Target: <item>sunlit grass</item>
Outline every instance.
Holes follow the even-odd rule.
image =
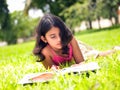
[[[84,42],[92,46],[97,49],[102,50],[111,49],[113,46],[120,45],[119,41],[120,43],[120,29],[112,29],[114,30],[109,30],[101,31],[92,33],[82,34],[84,35],[76,34],[76,38],[83,41]]]
[[[22,86],[22,85],[17,84],[18,82],[25,74],[39,72],[44,72],[45,70],[41,63],[36,62],[36,58],[32,55],[32,51],[34,47],[34,41],[32,42],[30,42],[22,44],[0,47],[0,90],[119,90],[120,88],[120,83],[119,85],[120,79],[120,53],[119,51],[112,55],[110,55],[106,57],[102,57],[95,60],[96,59],[92,59],[87,62],[93,61],[97,61],[101,68],[101,69],[96,72],[97,73],[90,72],[90,76],[88,77],[85,75],[69,75],[56,77],[56,78],[48,83],[39,83],[31,86],[31,85]],[[79,40],[81,40],[89,45],[93,46],[96,49],[101,50],[105,50],[110,49],[114,46],[116,45],[120,45],[120,29],[116,29],[112,30],[105,30],[105,31],[83,34],[76,34],[75,37]]]

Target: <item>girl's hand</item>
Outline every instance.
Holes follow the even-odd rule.
[[[71,67],[75,67],[79,65],[80,64],[75,64],[71,65]]]
[[[79,64],[74,64],[70,66],[73,67],[74,67],[84,64],[84,62],[80,62]]]
[[[60,69],[60,67],[55,65],[52,65],[51,70],[56,71],[56,70]]]

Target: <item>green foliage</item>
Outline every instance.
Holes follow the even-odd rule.
[[[87,9],[88,3],[81,3],[83,4],[79,3],[76,3],[70,7],[63,10],[59,15],[64,17],[65,19],[65,21],[69,27],[70,27],[73,31],[76,26],[80,26],[80,23],[87,18],[88,14],[88,7]]]
[[[69,7],[77,2],[83,3],[82,2],[84,1],[80,0],[73,0],[75,1],[71,0],[67,1],[69,0],[43,0],[45,1],[41,0],[26,0],[26,3],[24,11],[26,13],[28,13],[28,10],[32,8],[36,8],[41,9],[45,14],[46,12],[49,13],[49,12],[54,14],[58,16],[59,16],[59,15],[64,9],[69,8]],[[64,20],[65,20],[63,16],[60,17]]]
[[[111,20],[113,16],[115,19],[116,24],[118,23],[118,19],[117,12],[119,0],[105,0],[107,1],[103,0],[84,0],[84,2],[82,3],[77,2],[73,4],[68,8],[66,8],[62,11],[61,12],[59,15],[64,17],[65,19],[65,21],[69,27],[70,26],[73,30],[76,26],[79,26],[82,21],[86,21],[87,28],[92,28],[91,21],[96,20],[96,18],[99,22],[101,17],[110,19],[112,23],[113,24],[112,20]]]
[[[14,35],[12,35],[12,34],[11,31],[12,33],[11,28],[10,17],[8,7],[6,3],[6,0],[1,0],[0,3],[0,40],[3,41],[7,41],[9,44],[11,41],[11,36],[12,36],[15,38]],[[13,42],[14,42],[14,41],[13,40]]]
[[[9,26],[9,12],[8,7],[6,3],[6,0],[1,0],[0,3],[0,30],[4,30],[3,31],[7,29]]]
[[[71,0],[67,1],[65,0],[43,0],[45,1],[41,0],[32,0],[30,7],[31,8],[35,7],[40,8],[45,12],[50,11],[50,12],[56,14],[54,15],[59,15],[60,12],[66,8],[67,8],[75,3],[79,1],[82,1],[80,0],[73,0],[75,1]],[[26,3],[28,1],[29,3],[30,0],[26,0]],[[49,9],[49,10],[48,11],[48,9]]]
[[[11,21],[13,28],[14,33],[16,34],[17,38],[27,38],[33,36],[33,35],[35,31],[36,26],[39,19],[38,18],[34,19],[30,17],[24,15],[23,12],[15,12],[11,14]]]
[[[43,72],[45,71],[45,67],[44,69],[41,63],[34,62],[36,61],[34,55],[33,57],[32,52],[35,42],[28,42],[30,43],[25,43],[16,45],[12,45],[4,47],[0,47],[0,90],[45,90],[70,90],[119,90],[120,88],[120,83],[119,85],[120,79],[120,53],[119,51],[113,54],[106,57],[102,57],[97,59],[91,59],[87,61],[89,62],[94,61],[99,63],[101,69],[99,70],[95,73],[89,72],[90,76],[88,77],[87,78],[85,74],[83,75],[68,75],[56,77],[56,78],[48,83],[39,83],[31,85],[22,86],[22,85],[17,84],[20,79],[26,74],[30,73]],[[94,32],[93,33],[91,32],[86,32],[86,34],[76,34],[75,37],[79,40],[81,40],[86,43],[90,45],[99,50],[104,50],[109,49],[116,45],[119,45],[120,39],[119,34],[120,36],[120,29],[113,29],[109,30],[110,29],[106,30]]]
[[[21,38],[26,39],[34,35],[35,33],[35,29],[39,19],[38,18],[34,19],[30,17],[24,15],[23,12],[14,12],[9,15],[11,16],[10,19],[9,23],[10,21],[9,26],[10,26],[9,29],[6,25],[7,28],[5,30],[1,29],[3,30],[0,30],[0,37],[2,41],[6,41],[9,43],[7,44],[12,44],[16,43],[18,38]]]
[[[102,11],[106,13],[102,15],[106,17],[108,18],[111,18],[113,15],[113,17],[117,15],[118,6],[119,0],[110,0],[104,1],[105,0],[101,1],[103,2],[103,10]],[[114,13],[111,13],[112,12]]]
[[[9,43],[7,44],[12,44],[16,43],[18,38],[23,38],[25,39],[29,37],[33,36],[35,27],[36,26],[39,19],[33,19],[27,16],[23,15],[23,13],[21,12],[15,12],[11,14],[9,14],[8,5],[7,7],[6,0],[1,0],[0,3],[0,41],[6,41]]]
[[[74,29],[75,27],[80,25],[82,21],[86,21],[86,25],[88,29],[92,29],[92,21],[94,20],[98,20],[99,25],[99,29],[100,27],[101,29],[100,22],[101,17],[110,19],[113,26],[112,18],[114,17],[115,19],[115,24],[118,24],[118,17],[117,12],[118,6],[120,2],[119,0],[43,0],[45,1],[41,0],[26,0],[26,7],[25,8],[26,11],[24,12],[29,12],[27,11],[31,8],[35,8],[42,9],[44,13],[49,12],[56,15],[61,17],[72,30],[74,33]],[[32,2],[29,4],[27,4],[28,2]]]

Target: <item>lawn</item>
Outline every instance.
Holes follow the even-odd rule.
[[[34,47],[34,41],[31,42],[29,42],[21,44],[6,46],[4,47],[0,47],[0,90],[119,90],[120,88],[120,51],[117,52],[112,55],[110,55],[106,57],[101,57],[97,59],[91,59],[87,61],[89,62],[93,61],[98,62],[98,63],[101,68],[100,70],[99,70],[95,73],[89,72],[90,76],[88,78],[85,74],[83,75],[68,75],[56,77],[56,78],[48,83],[39,83],[32,85],[27,85],[25,86],[17,84],[18,82],[25,74],[39,72],[44,72],[45,70],[41,63],[36,62],[36,58],[32,55],[32,51]],[[82,41],[93,47],[98,50],[105,50],[110,49],[114,46],[116,45],[120,45],[120,29],[107,29],[109,30],[105,30],[94,32],[92,32],[81,34],[81,31],[80,33],[76,33],[75,36],[77,39]]]

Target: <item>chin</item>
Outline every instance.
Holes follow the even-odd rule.
[[[62,47],[57,47],[58,49],[62,49]]]

